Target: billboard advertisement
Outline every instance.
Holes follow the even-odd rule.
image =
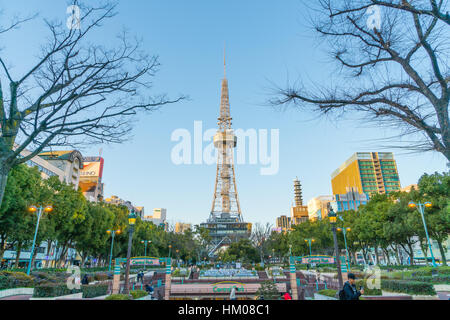
[[[94,180],[101,181],[102,176],[103,172],[104,159],[100,157],[85,157],[83,163],[83,168],[80,172],[80,178],[84,180]]]

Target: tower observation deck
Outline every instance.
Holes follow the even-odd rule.
[[[230,113],[230,109],[228,83],[226,76],[226,71],[222,81],[221,94],[220,115],[218,119],[218,130],[213,139],[214,145],[218,150],[218,154],[215,186],[214,193],[210,215],[206,223],[202,223],[201,226],[209,230],[209,234],[212,238],[213,251],[223,246],[250,236],[251,230],[251,224],[244,222],[240,207],[238,194],[236,184],[233,151],[237,144],[237,139],[232,128],[232,119]],[[225,70],[225,59],[224,61],[224,72]]]

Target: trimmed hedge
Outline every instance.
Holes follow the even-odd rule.
[[[104,296],[108,294],[108,287],[110,287],[106,284],[98,284],[94,285],[82,285],[81,289],[83,294],[83,298],[92,298],[102,296]]]
[[[381,296],[382,294],[382,290],[380,289],[370,289],[368,288],[366,280],[359,280],[356,282],[356,286],[358,290],[362,286],[364,289],[364,295],[371,296]]]
[[[146,296],[149,294],[146,291],[142,290],[132,290],[134,291],[130,291],[131,296],[132,294],[133,299],[138,299]]]
[[[437,276],[423,276],[415,277],[407,279],[407,280],[411,281],[415,281],[431,283],[436,284],[450,284],[450,275],[439,275]]]
[[[130,300],[130,297],[128,295],[122,294],[114,294],[109,296],[104,300]]]
[[[383,290],[389,291],[409,294],[414,295],[430,295],[434,296],[436,293],[433,284],[429,283],[416,281],[400,280],[381,280],[381,286]]]
[[[41,284],[35,287],[34,293],[33,296],[35,298],[44,298],[57,297],[74,294],[82,292],[81,291],[81,289],[69,289],[65,283],[63,284],[58,284],[49,283],[45,284]]]
[[[97,281],[104,281],[109,279],[108,273],[104,272],[97,272],[99,273],[95,273],[94,278]]]
[[[34,282],[32,277],[27,275],[26,273],[20,272],[3,271],[1,272],[0,273],[0,290],[6,289],[19,288],[27,288],[32,287],[34,286]]]

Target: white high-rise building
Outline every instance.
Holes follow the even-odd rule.
[[[152,222],[154,224],[158,226],[167,224],[166,223],[166,216],[167,210],[163,208],[155,208],[154,210],[153,208],[153,213],[152,215],[148,215],[144,214],[144,216],[143,220],[146,221]]]

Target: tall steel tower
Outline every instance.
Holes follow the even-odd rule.
[[[243,222],[236,185],[233,151],[237,144],[237,139],[232,128],[232,120],[230,112],[228,81],[226,77],[226,65],[224,56],[224,78],[222,81],[221,93],[220,114],[218,121],[218,129],[217,134],[213,137],[214,145],[218,150],[216,177],[215,187],[210,216],[207,222],[201,225],[209,230],[215,247],[214,250],[221,246],[244,237],[249,237],[251,230],[251,224]]]

